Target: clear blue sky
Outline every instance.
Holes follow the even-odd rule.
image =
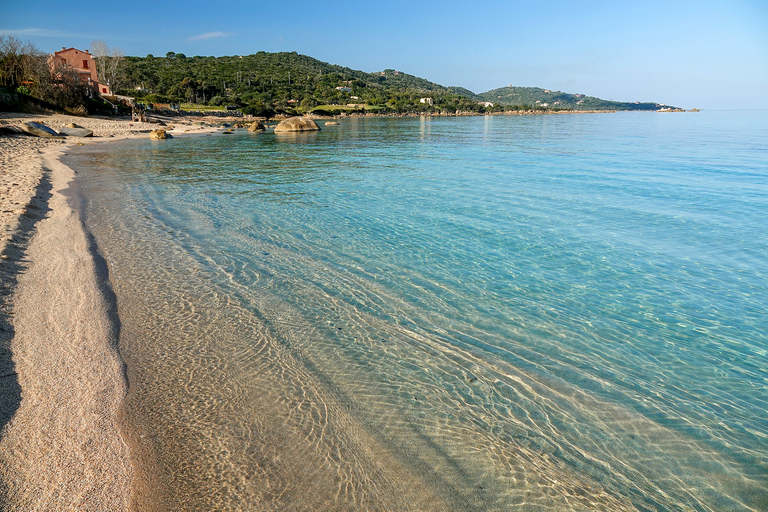
[[[295,51],[335,64],[371,72],[393,68],[445,85],[459,85],[479,93],[507,85],[534,86],[624,101],[656,101],[688,108],[768,108],[768,0],[686,0],[474,1],[448,1],[329,2],[199,1],[143,3],[129,2],[81,2],[0,0],[0,34],[11,34],[49,53],[69,45],[87,50],[93,40],[102,40],[134,56],[163,56],[170,51],[192,55],[238,55],[260,52]]]

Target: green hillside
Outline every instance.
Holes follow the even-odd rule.
[[[119,93],[156,103],[176,103],[187,102],[210,105],[231,105],[247,109],[253,113],[309,111],[320,105],[325,109],[336,106],[341,109],[351,105],[365,105],[369,108],[387,112],[434,112],[477,111],[477,102],[462,93],[418,77],[390,69],[373,73],[369,73],[323,62],[295,52],[274,53],[260,52],[252,55],[217,57],[187,56],[170,52],[164,57],[126,57],[121,64],[122,71],[118,88]],[[432,104],[421,102],[421,98],[431,98]]]
[[[579,94],[573,94],[532,87],[518,87],[508,86],[482,93],[477,95],[483,100],[504,105],[517,105],[538,106],[550,109],[583,110],[656,110],[663,105],[655,103],[627,102],[617,102]]]

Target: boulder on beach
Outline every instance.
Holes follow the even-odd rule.
[[[93,131],[76,125],[74,127],[69,125],[60,129],[59,132],[60,134],[73,137],[89,137],[93,136]],[[71,123],[73,125],[75,124]]]
[[[259,121],[255,121],[248,127],[247,131],[250,132],[262,131],[266,130],[265,126]]]
[[[36,136],[40,137],[51,138],[64,138],[64,137],[52,129],[40,123],[32,121],[28,121],[20,123],[20,128],[27,134]]]
[[[6,122],[0,121],[0,135],[16,135],[25,133],[17,126],[10,125]]]
[[[319,131],[320,128],[313,119],[306,117],[291,117],[293,118],[286,119],[280,122],[275,128],[274,132],[288,132],[311,131]]]
[[[172,136],[162,129],[155,129],[157,130],[152,130],[150,133],[150,139],[158,140],[162,140],[172,138]]]

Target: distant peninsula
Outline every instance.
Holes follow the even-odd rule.
[[[533,105],[551,109],[576,110],[653,111],[668,108],[676,108],[664,104],[651,102],[621,102],[610,100],[606,100],[582,94],[574,94],[533,87],[517,87],[511,85],[485,92],[477,95],[481,100],[507,105]]]
[[[268,53],[219,57],[207,56],[188,57],[180,53],[168,52],[165,56],[123,57],[120,63],[120,72],[112,88],[117,94],[134,98],[139,102],[186,109],[225,108],[241,110],[245,114],[269,117],[278,114],[295,115],[299,114],[336,115],[343,114],[486,113],[516,111],[536,112],[637,110],[654,111],[672,107],[660,103],[607,101],[595,97],[537,88],[508,86],[478,94],[462,87],[440,85],[419,77],[391,69],[371,73],[328,63],[294,52]]]

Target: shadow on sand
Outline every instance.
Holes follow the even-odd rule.
[[[12,320],[12,296],[15,291],[19,277],[27,268],[28,262],[25,260],[29,243],[35,231],[38,222],[46,217],[50,209],[49,200],[52,195],[51,188],[50,170],[46,169],[32,199],[21,216],[19,225],[0,256],[0,440],[5,427],[18,409],[21,401],[21,390],[13,361],[12,342],[15,332]]]

